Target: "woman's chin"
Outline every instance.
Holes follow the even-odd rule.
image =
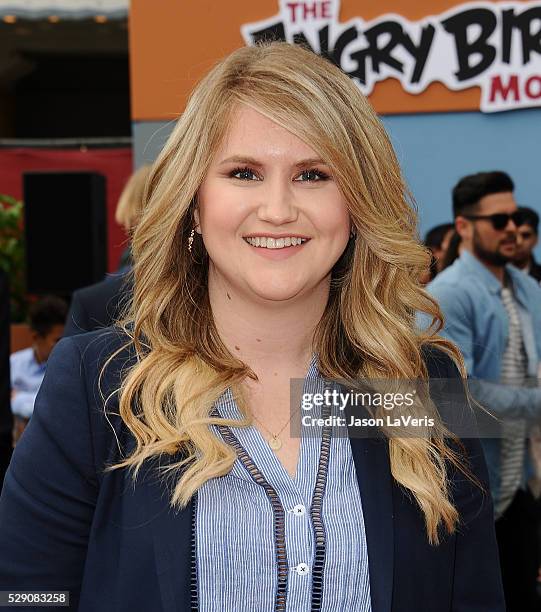
[[[298,285],[294,286],[290,284],[284,285],[270,285],[262,286],[259,284],[250,288],[252,293],[260,299],[269,302],[286,302],[297,298],[302,292],[302,286]]]

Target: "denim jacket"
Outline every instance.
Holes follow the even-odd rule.
[[[444,315],[444,327],[441,334],[454,342],[462,352],[469,378],[476,379],[470,386],[473,396],[497,418],[522,418],[532,423],[541,421],[541,388],[522,388],[499,385],[502,358],[508,340],[508,317],[501,299],[502,284],[478,259],[466,250],[452,265],[441,273],[427,286],[427,290],[437,299]],[[520,319],[527,362],[527,377],[537,378],[541,355],[541,288],[535,280],[508,263],[506,270],[510,277]],[[482,440],[488,466],[492,495],[497,501],[500,482],[500,457],[501,441],[497,438],[486,438]],[[526,480],[530,466],[526,464],[523,482]]]

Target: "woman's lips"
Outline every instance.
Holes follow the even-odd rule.
[[[299,253],[308,243],[311,239],[306,239],[306,241],[298,244],[287,246],[286,245],[277,247],[275,246],[271,247],[263,246],[255,246],[244,239],[245,244],[254,252],[267,259],[274,260],[281,260],[286,259]]]

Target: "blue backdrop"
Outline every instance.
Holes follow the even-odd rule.
[[[502,170],[510,174],[516,186],[515,195],[518,203],[533,208],[541,215],[541,109],[527,109],[491,114],[484,114],[479,112],[445,113],[386,116],[382,119],[391,137],[401,164],[404,175],[418,204],[421,236],[433,226],[452,220],[451,190],[455,183],[464,175],[487,170]],[[536,254],[541,256],[541,246],[537,246]]]

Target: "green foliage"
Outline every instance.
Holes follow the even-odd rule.
[[[0,194],[0,268],[6,272],[9,278],[11,298],[11,322],[25,322],[28,307],[25,288],[25,262],[23,220],[23,203],[9,196]]]

